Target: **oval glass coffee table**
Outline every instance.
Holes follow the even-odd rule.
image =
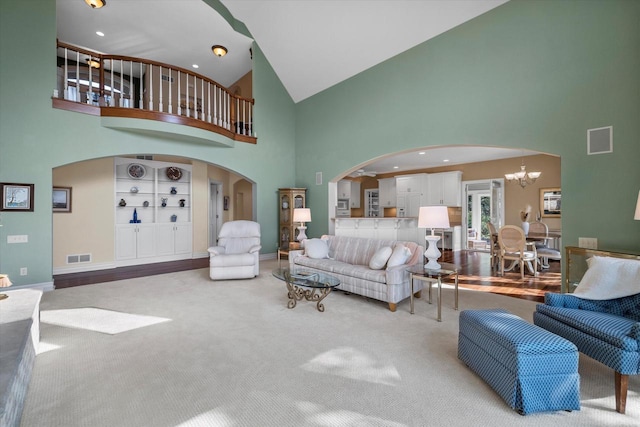
[[[275,277],[286,282],[289,300],[287,306],[291,309],[295,307],[298,301],[304,300],[317,302],[317,310],[324,313],[324,306],[321,301],[330,293],[332,289],[340,285],[340,281],[337,277],[327,274],[303,269],[305,268],[293,269],[285,267],[274,269],[272,273]]]

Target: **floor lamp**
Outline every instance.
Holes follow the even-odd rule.
[[[306,222],[311,222],[311,214],[309,208],[295,208],[293,212],[293,222],[299,222],[300,226],[298,227],[299,233],[297,237],[297,240],[302,243],[303,241],[307,239],[306,232],[305,232],[307,227],[305,225]]]
[[[427,248],[424,255],[428,260],[427,264],[424,265],[424,268],[430,270],[437,270],[441,268],[441,266],[437,261],[441,254],[437,246],[437,241],[441,238],[434,234],[434,228],[449,228],[450,226],[448,214],[448,210],[446,206],[425,206],[420,208],[419,212],[418,225],[419,228],[431,228],[431,235],[426,234]]]

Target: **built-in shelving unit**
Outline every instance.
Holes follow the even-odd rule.
[[[114,199],[116,228],[115,232],[116,262],[120,265],[128,265],[190,258],[192,251],[192,192],[191,165],[170,163],[129,158],[116,158],[114,162],[115,179],[115,195]]]

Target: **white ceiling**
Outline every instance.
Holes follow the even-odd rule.
[[[244,23],[257,42],[294,102],[298,102],[494,8],[509,0],[221,0],[235,18]],[[80,0],[56,0],[57,14],[57,36],[59,40],[103,53],[150,59],[190,69],[194,63],[200,65],[196,71],[228,87],[252,69],[249,50],[253,40],[232,30],[229,24],[212,8],[201,0],[109,0],[102,9],[92,9]],[[376,160],[362,169],[379,173],[394,172],[537,154],[527,151],[487,147],[470,149],[463,147],[444,147],[427,150],[425,155],[418,155],[416,151]],[[210,49],[215,43],[228,47],[229,53],[221,58],[214,56]],[[96,30],[105,33],[104,37],[96,36]],[[443,162],[447,157],[451,163]]]

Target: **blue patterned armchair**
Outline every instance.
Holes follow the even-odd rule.
[[[613,369],[615,373],[616,412],[625,413],[629,375],[640,375],[640,294],[607,300],[586,300],[573,295],[545,293],[545,304],[539,304],[534,315],[534,323],[574,343],[581,352]]]

